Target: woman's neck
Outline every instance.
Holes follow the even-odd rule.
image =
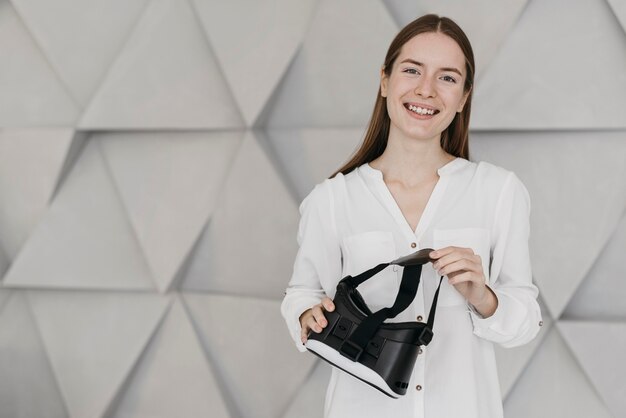
[[[371,167],[381,171],[385,179],[391,181],[398,181],[408,186],[414,185],[429,181],[438,176],[437,170],[456,158],[442,149],[437,138],[426,140],[411,139],[407,140],[393,140],[390,138],[386,148],[382,155],[369,163]]]

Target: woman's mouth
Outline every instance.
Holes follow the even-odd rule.
[[[435,115],[439,113],[440,111],[436,109],[428,107],[424,107],[413,105],[405,102],[404,106],[411,115],[419,119],[428,119]]]

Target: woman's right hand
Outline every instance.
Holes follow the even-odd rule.
[[[302,313],[300,317],[301,333],[301,340],[303,344],[306,343],[308,334],[312,330],[313,332],[320,333],[328,324],[324,314],[325,311],[331,312],[334,311],[335,307],[332,299],[326,297],[322,299],[321,303],[316,305]]]

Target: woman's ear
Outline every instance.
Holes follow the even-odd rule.
[[[388,78],[386,74],[385,73],[385,67],[384,64],[381,68],[380,78],[381,78],[380,86],[381,92],[381,96],[386,98],[387,94],[387,88]]]

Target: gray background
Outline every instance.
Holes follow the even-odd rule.
[[[516,172],[531,193],[531,250],[534,278],[540,289],[545,324],[538,338],[525,347],[497,351],[507,417],[623,417],[626,410],[626,263],[626,0],[532,0],[414,1],[344,0],[56,0],[0,0],[0,367],[0,417],[320,417],[329,368],[293,348],[278,308],[298,250],[295,238],[300,200],[344,161],[360,142],[376,96],[380,66],[387,48],[398,29],[422,13],[435,12],[452,17],[467,31],[475,49],[478,71],[471,126],[471,160],[486,160]]]

